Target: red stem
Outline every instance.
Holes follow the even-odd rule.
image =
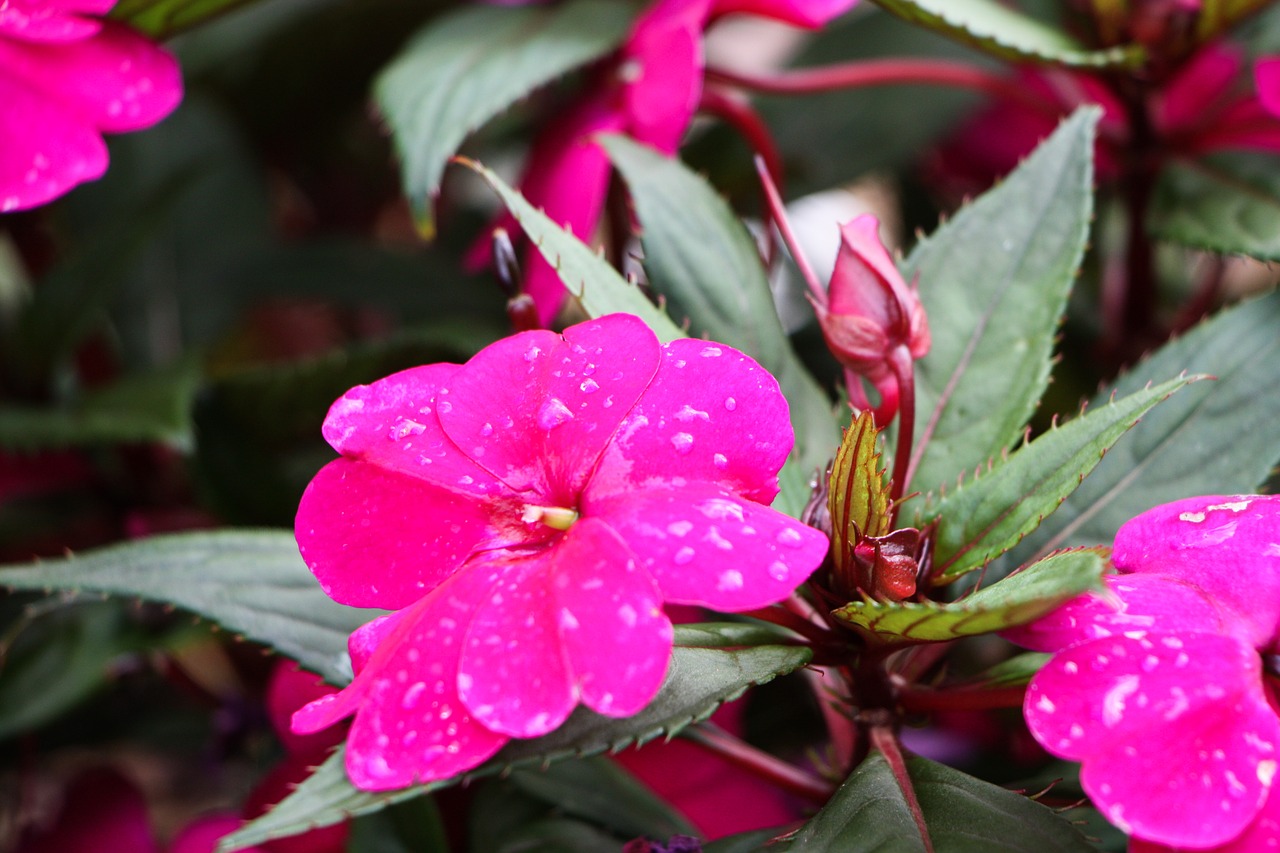
[[[784,203],[778,190],[771,177],[766,165],[761,159],[757,159],[756,165],[771,216],[789,249],[796,264],[809,289],[811,298],[815,304],[824,308],[827,304],[827,294],[811,265],[801,249],[795,234],[786,215]]]
[[[1010,78],[963,63],[940,60],[909,58],[892,58],[860,61],[787,71],[769,75],[750,74],[710,67],[705,72],[707,80],[772,94],[799,94],[897,84],[928,84],[974,90],[1009,99],[1056,118],[1060,115],[1054,104],[1047,103]]]
[[[903,684],[898,690],[898,700],[906,713],[919,713],[946,710],[973,711],[1017,707],[1021,706],[1026,690],[1025,686],[1002,688],[988,688],[927,689]]]
[[[935,853],[919,801],[911,781],[897,737],[889,727],[876,725],[870,729],[871,743],[885,758],[903,794],[921,837],[926,853]]]
[[[735,766],[748,771],[782,789],[820,804],[825,804],[834,791],[834,787],[825,781],[753,746],[709,723],[703,723],[680,732],[682,736],[724,759]]]

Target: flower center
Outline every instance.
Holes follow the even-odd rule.
[[[522,520],[527,523],[534,523],[539,522],[551,528],[563,531],[567,531],[578,518],[579,514],[576,510],[562,507],[546,507],[531,505],[525,505],[522,515]]]

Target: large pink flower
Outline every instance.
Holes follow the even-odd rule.
[[[0,4],[0,140],[0,212],[24,209],[45,203],[82,182],[99,178],[106,169],[108,157],[102,134],[135,130],[151,126],[172,111],[182,97],[182,87],[178,67],[172,57],[140,36],[119,25],[87,16],[106,14],[116,0],[6,0]]]
[[[818,27],[852,7],[857,0],[656,0],[638,18],[618,55],[604,65],[585,95],[563,115],[556,115],[534,145],[520,186],[525,197],[558,224],[566,226],[584,241],[592,239],[608,191],[610,161],[592,138],[600,133],[623,133],[668,155],[674,155],[699,103],[703,84],[703,34],[711,19],[732,13],[747,12],[806,27]],[[535,303],[541,323],[551,325],[567,294],[555,271],[534,251],[527,257],[525,286]],[[513,226],[508,216],[503,224]]]
[[[1280,621],[1280,496],[1195,497],[1154,508],[1120,527],[1112,558],[1121,574],[1106,578],[1108,594],[1083,596],[1012,636],[1025,646],[1057,653],[1030,683],[1023,710],[1034,737],[1054,755],[1083,762],[1081,784],[1103,813],[1136,839],[1133,850],[1185,849],[1262,850],[1280,825],[1280,796],[1272,791],[1280,739],[1274,683],[1263,661],[1276,653]]]
[[[346,604],[395,610],[358,630],[349,641],[356,678],[342,693],[310,704],[294,717],[294,731],[314,731],[355,713],[348,742],[347,771],[359,787],[382,790],[452,775],[482,762],[511,737],[536,737],[559,726],[578,702],[611,717],[634,714],[651,700],[664,678],[673,640],[663,602],[692,603],[722,610],[750,610],[785,598],[821,561],[827,546],[825,536],[767,507],[777,492],[776,475],[794,442],[786,404],[775,381],[751,359],[724,345],[688,339],[661,345],[641,320],[628,315],[611,315],[555,333],[525,332],[488,346],[463,366],[434,363],[353,389],[333,405],[323,434],[342,455],[319,472],[303,496],[295,526],[302,554],[329,595]]]

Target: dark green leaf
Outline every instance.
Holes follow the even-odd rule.
[[[1072,825],[1052,811],[1024,797],[923,758],[911,758],[907,763],[911,781],[920,803],[935,853],[1091,853],[1094,849]],[[827,805],[794,836],[765,850],[793,850],[808,853],[922,853],[924,846],[899,787],[886,761],[876,752],[859,766]]]
[[[388,808],[352,821],[347,849],[355,851],[376,851],[380,853],[451,853],[440,811],[432,797],[424,796]]]
[[[267,644],[338,685],[350,681],[351,673],[346,644],[351,631],[380,614],[376,611],[341,606],[326,596],[300,557],[291,532],[226,530],[159,536],[86,552],[82,555],[25,566],[0,567],[0,585],[16,589],[88,591],[149,599],[187,609],[251,640]]]
[[[191,418],[192,403],[200,381],[199,366],[194,360],[187,360],[168,369],[151,374],[128,377],[112,385],[87,395],[75,405],[63,408],[0,405],[0,448],[24,451],[125,442],[162,442],[183,450],[189,450],[193,440]]]
[[[1241,254],[1265,260],[1280,260],[1280,175],[1273,154],[1232,153],[1196,161],[1177,161],[1162,172],[1147,225],[1156,236],[1196,248],[1222,253]]]
[[[663,342],[687,336],[661,311],[648,301],[638,289],[624,280],[611,266],[578,239],[555,224],[544,214],[534,208],[516,191],[490,170],[479,164],[468,163],[498,194],[507,208],[547,261],[556,270],[570,292],[579,299],[588,314],[594,317],[616,312],[630,313],[642,318]]]
[[[980,686],[986,688],[996,688],[1026,685],[1052,656],[1048,653],[1026,652],[1004,661],[965,681],[964,686],[969,687]]]
[[[275,809],[222,841],[221,851],[299,833],[316,825],[327,825],[472,778],[490,776],[513,768],[542,766],[561,759],[616,750],[663,736],[671,737],[685,727],[710,715],[722,703],[734,699],[751,685],[763,683],[808,663],[812,652],[806,647],[774,645],[736,647],[750,636],[738,625],[676,626],[676,646],[665,684],[649,706],[634,716],[620,719],[604,717],[580,707],[561,728],[537,740],[514,740],[488,762],[468,774],[412,788],[378,793],[359,791],[349,782],[344,768],[342,747]]]
[[[411,39],[399,56],[383,71],[375,84],[375,98],[390,127],[403,164],[403,186],[424,233],[434,233],[432,205],[449,158],[468,135],[536,88],[611,51],[625,35],[631,19],[632,5],[618,0],[573,0],[559,5],[518,7],[481,4],[470,5],[430,24]]]
[[[903,269],[908,282],[918,276],[920,295],[930,319],[933,347],[917,365],[916,467],[909,488],[926,492],[951,485],[961,475],[1000,455],[1020,437],[1048,382],[1055,333],[1084,248],[1092,207],[1092,146],[1098,110],[1090,107],[1073,115],[1002,183],[960,212],[914,249]]]
[[[1122,399],[1092,410],[1060,427],[1052,429],[928,507],[917,517],[917,528],[936,522],[933,581],[942,586],[979,567],[1012,548],[1047,517],[1074,491],[1110,449],[1148,411],[1192,380],[1184,378],[1142,389]]]
[[[947,34],[993,55],[1010,60],[1051,62],[1060,65],[1096,68],[1120,65],[1134,66],[1141,62],[1144,52],[1137,46],[1092,51],[1068,34],[1021,13],[1017,9],[992,0],[875,0],[881,7],[912,22]]]
[[[1106,562],[1101,554],[1092,550],[1073,550],[1056,553],[998,582],[985,587],[956,602],[885,602],[869,600],[849,603],[832,614],[885,644],[941,642],[1003,630],[1032,621],[1079,594],[1099,586]]]
[[[618,849],[621,845],[619,839],[583,822],[564,818],[548,818],[525,826],[511,835],[506,837],[494,853],[595,853]]]
[[[1155,505],[1195,495],[1249,493],[1265,482],[1280,455],[1280,361],[1280,294],[1274,294],[1228,309],[1157,352],[1095,398],[1094,406],[1102,404],[1113,394],[1124,395],[1141,388],[1154,379],[1186,370],[1209,374],[1217,379],[1196,383],[1152,411],[1101,462],[1090,477],[1045,522],[1005,559],[1011,565],[1065,545],[1109,544],[1121,523]]]
[[[755,241],[722,198],[707,182],[675,160],[621,136],[607,136],[603,144],[627,183],[640,221],[646,271],[656,290],[666,296],[671,317],[691,320],[691,333],[733,346],[753,357],[778,380],[789,405],[797,442],[793,454],[802,470],[824,469],[839,441],[832,403],[796,356],[781,325]]]

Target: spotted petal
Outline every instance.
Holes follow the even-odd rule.
[[[1262,809],[1252,822],[1241,835],[1223,844],[1200,851],[1200,853],[1272,853],[1277,847],[1277,839],[1280,839],[1280,792],[1274,791],[1274,785]],[[1178,853],[1178,848],[1152,842],[1134,837],[1130,841],[1127,853]]]
[[[1082,780],[1085,790],[1111,822],[1136,835],[1165,844],[1199,848],[1221,843],[1238,835],[1258,814],[1276,769],[1276,745],[1280,740],[1280,721],[1263,696],[1259,655],[1236,638],[1216,634],[1152,632],[1141,638],[1118,636],[1082,643],[1055,656],[1030,683],[1023,708],[1033,735],[1052,754],[1083,761]]]
[[[684,338],[665,345],[661,365],[651,385],[618,430],[616,438],[605,453],[587,489],[589,497],[600,497],[676,481],[704,481],[738,493],[753,501],[768,505],[778,492],[777,475],[794,443],[787,404],[775,379],[752,359],[729,346]]]
[[[381,638],[372,656],[351,684],[339,694],[316,701],[294,715],[293,729],[302,734],[354,712],[356,716],[347,743],[346,768],[355,786],[365,790],[389,790],[431,780],[444,779],[474,767],[495,753],[509,739],[479,723],[467,710],[457,691],[458,661],[464,634],[475,602],[484,598],[498,579],[496,571],[469,571],[460,573],[418,603],[383,620],[373,629]]]
[[[556,506],[574,507],[583,486],[618,425],[650,383],[659,364],[660,350],[656,337],[640,319],[630,315],[614,314],[568,328],[562,337],[546,331],[527,332],[498,341],[478,353],[439,390],[436,410],[445,432],[463,451],[517,492],[529,491]]]
[[[772,509],[744,499],[709,484],[693,482],[682,485],[659,485],[629,494],[617,494],[584,505],[584,512],[608,523],[638,557],[641,566],[657,580],[665,601],[701,605],[724,611],[749,610],[783,600],[816,569],[827,552],[828,540],[823,534]]]
[[[1123,572],[1156,572],[1173,575],[1194,584],[1233,613],[1232,627],[1257,649],[1269,645],[1280,624],[1280,496],[1201,496],[1158,506],[1126,522],[1117,532],[1112,561]]]

